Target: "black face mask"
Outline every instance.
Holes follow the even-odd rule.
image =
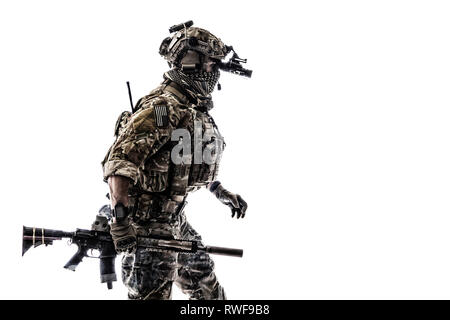
[[[202,110],[206,110],[207,111],[213,108],[213,103],[211,98],[211,94],[220,76],[220,72],[218,70],[210,72],[202,71],[195,73],[185,73],[178,69],[172,69],[165,74],[166,77],[175,82],[182,87],[187,91],[197,100],[197,107]]]
[[[219,69],[211,72],[199,71],[188,73],[179,72],[181,77],[187,80],[188,84],[192,87],[193,90],[202,95],[206,96],[212,93],[219,79],[220,75]]]

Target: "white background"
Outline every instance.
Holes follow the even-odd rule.
[[[129,107],[125,82],[130,80],[135,101],[158,85],[167,66],[157,51],[170,26],[190,19],[219,36],[226,43],[232,45],[254,71],[252,79],[221,73],[222,91],[213,93],[216,107],[212,112],[227,143],[219,178],[227,189],[241,194],[250,204],[246,220],[231,220],[227,209],[204,189],[191,196],[187,210],[188,217],[207,244],[243,248],[244,258],[215,257],[217,274],[230,299],[450,299],[450,205],[449,96],[450,74],[450,7],[447,1],[227,1],[16,1],[0,3],[0,74],[1,138],[0,298],[53,299],[126,299],[126,290],[119,280],[112,291],[99,283],[98,261],[86,259],[74,274],[62,268],[76,249],[62,241],[51,247],[31,249],[21,258],[22,225],[60,229],[89,228],[98,209],[106,202],[100,162],[113,139],[113,127],[118,114]],[[175,300],[186,298],[177,290],[173,291]],[[120,258],[116,267],[120,275]]]

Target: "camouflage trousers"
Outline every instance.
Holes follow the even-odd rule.
[[[130,299],[135,299],[144,300],[151,299],[166,300],[171,299],[172,288],[173,282],[192,300],[226,300],[224,288],[220,285],[214,272],[214,263],[207,253],[188,254],[183,254],[147,251],[143,247],[132,254],[125,254],[122,261],[122,279],[129,291],[128,295]],[[177,238],[185,240],[194,240],[201,241],[201,237],[190,225],[185,219],[184,212],[179,218],[180,222],[177,229]]]

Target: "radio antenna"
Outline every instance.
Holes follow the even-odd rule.
[[[133,114],[135,112],[134,105],[132,99],[132,97],[130,85],[129,81],[125,82],[127,83],[128,92],[131,108]]]

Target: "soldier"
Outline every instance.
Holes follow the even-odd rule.
[[[220,39],[203,29],[192,27],[192,21],[171,28],[172,36],[165,39],[160,46],[160,53],[169,63],[171,70],[165,73],[161,85],[139,100],[132,113],[124,111],[117,121],[115,132],[116,139],[102,163],[104,176],[109,185],[114,218],[111,224],[111,233],[117,251],[124,253],[122,264],[122,279],[129,291],[129,299],[170,299],[172,285],[174,281],[190,299],[226,299],[225,293],[214,272],[214,263],[207,253],[187,255],[164,252],[147,251],[143,248],[136,248],[136,236],[170,237],[178,239],[201,240],[200,236],[186,220],[184,208],[188,194],[203,187],[207,188],[223,203],[231,208],[232,217],[243,218],[248,206],[240,195],[229,192],[216,180],[221,153],[225,144],[209,111],[213,106],[211,94],[220,76],[219,68],[241,74],[246,72],[249,77],[252,71],[241,68],[240,62],[245,62],[234,53],[232,61],[225,63],[221,62],[233,48],[225,45]],[[187,153],[181,147],[193,147],[194,155]],[[211,159],[205,159],[208,149]],[[199,144],[197,138],[204,133]],[[194,150],[200,144],[201,151]]]

